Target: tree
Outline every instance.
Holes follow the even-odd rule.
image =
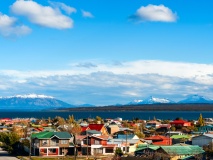
[[[145,134],[144,134],[141,132],[136,132],[135,134],[140,138],[145,138]]]
[[[115,153],[116,156],[120,156],[124,154],[123,153],[121,149],[122,148],[116,148]]]
[[[70,117],[70,114],[68,119],[67,122],[69,124],[73,124],[75,121],[74,115],[71,115]]]
[[[0,133],[0,140],[3,144],[3,145],[5,148],[9,153],[13,153],[14,149],[14,145],[18,143],[20,138],[15,132],[11,132],[9,133]]]
[[[82,131],[81,126],[76,123],[75,122],[71,128],[68,128],[68,132],[69,132],[75,135],[79,135],[81,132]]]
[[[172,130],[170,131],[176,131],[176,129],[173,125],[170,129]]]
[[[202,115],[201,113],[198,119],[198,126],[204,126],[205,124],[205,122],[202,116]]]
[[[102,118],[100,116],[96,116],[95,123],[101,122],[99,123],[104,123]]]

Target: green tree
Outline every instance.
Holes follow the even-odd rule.
[[[176,129],[173,125],[170,129],[172,130],[170,131],[176,131]]]
[[[205,124],[205,122],[202,116],[202,115],[201,113],[198,119],[198,126],[204,126]]]
[[[120,156],[124,154],[123,153],[121,149],[122,148],[116,148],[115,153],[116,156]]]
[[[14,145],[19,142],[20,137],[14,132],[10,132],[8,133],[0,133],[0,140],[3,144],[3,145],[5,148],[9,153],[13,153],[14,149]]]

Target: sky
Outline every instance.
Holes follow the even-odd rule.
[[[41,94],[48,95],[72,104],[91,104],[98,105],[125,104],[136,99],[144,99],[150,96],[161,98],[166,98],[178,101],[185,98],[189,95],[196,94],[213,99],[213,47],[212,43],[213,31],[213,0],[204,1],[184,0],[173,1],[163,0],[115,0],[63,0],[59,1],[27,0],[0,0],[0,96],[10,96],[19,94]]]

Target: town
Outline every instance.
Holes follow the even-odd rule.
[[[150,120],[142,120],[138,118],[135,118],[131,120],[123,120],[122,118],[104,119],[98,116],[94,118],[77,119],[72,115],[66,118],[58,117],[45,119],[25,118],[17,118],[13,119],[9,118],[0,118],[0,147],[4,150],[20,159],[35,159],[35,160],[44,158],[59,159],[113,159],[121,159],[125,160],[138,159],[187,160],[191,159],[207,160],[213,158],[213,118],[203,118],[201,113],[197,120],[188,121],[178,117],[173,120],[161,120],[154,117]]]

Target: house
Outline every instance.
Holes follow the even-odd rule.
[[[139,145],[138,146],[135,152],[134,151],[135,155],[136,156],[140,156],[145,154],[145,155],[149,153],[149,154],[153,154],[161,147],[157,145],[147,144],[141,144]]]
[[[0,132],[8,132],[8,127],[6,126],[0,126]]]
[[[136,150],[136,146],[139,144],[145,143],[141,140],[140,140],[138,136],[130,132],[126,134],[122,133],[123,132],[119,132],[112,137],[114,138],[109,141],[112,142],[116,144],[118,144],[123,151],[123,152],[127,152],[132,153]]]
[[[206,126],[202,126],[198,128],[198,132],[203,133],[213,132],[213,125],[204,125]]]
[[[170,121],[171,126],[180,127],[184,127],[191,126],[191,122],[190,122],[183,120],[179,119],[181,120],[175,120],[171,122]]]
[[[195,159],[195,157],[199,157],[203,158],[204,156],[205,151],[200,147],[195,145],[194,146],[190,145],[180,145],[166,146],[148,145],[139,145],[136,151],[135,150],[135,155],[138,156],[143,156],[143,155],[147,156],[152,155],[152,156],[157,155],[158,158],[161,159],[179,160],[184,159]]]
[[[122,149],[121,150],[125,153],[127,151],[129,153],[134,153],[138,146],[138,145],[143,144],[147,144],[147,142],[141,139],[126,139],[128,140],[120,139],[109,139],[108,142],[108,144],[117,144],[118,147]]]
[[[114,134],[114,133],[119,131],[119,129],[118,125],[114,124],[115,125],[110,124],[112,125],[109,125],[106,127],[108,131],[109,134]]]
[[[165,135],[170,137],[174,135],[183,135],[185,134],[180,131],[171,131],[169,130]]]
[[[31,151],[32,155],[39,156],[52,156],[69,155],[74,153],[74,151],[73,146],[70,146],[70,142],[73,142],[73,136],[68,132],[39,132],[41,133],[33,134],[31,136],[31,143],[32,143],[31,147]]]
[[[172,143],[172,139],[169,137],[167,137],[159,135],[154,135],[156,136],[153,136],[145,138],[145,140],[151,140],[152,142],[152,144],[157,145],[171,145]]]
[[[197,145],[201,147],[202,147],[206,145],[212,144],[213,142],[213,134],[202,134],[204,135],[195,136],[197,137],[192,137],[192,145]]]
[[[110,154],[110,155],[114,154],[115,149],[117,145],[115,144],[108,144],[108,142],[107,142],[109,138],[109,136],[101,135],[103,136],[92,136],[94,135],[90,136],[89,135],[84,138],[83,139],[82,144],[81,142],[81,147],[82,155],[106,155]]]
[[[187,143],[185,142],[189,143],[190,136],[188,135],[175,135],[171,136],[172,140],[172,144],[185,143]]]
[[[109,134],[105,126],[103,125],[105,124],[89,124],[89,126],[88,127],[92,130],[100,131],[102,134],[103,135],[109,135]]]
[[[101,136],[103,134],[99,131],[93,130],[88,130],[84,132],[86,133],[81,135],[90,135],[97,136]]]
[[[153,120],[146,123],[146,128],[159,128],[161,125],[161,123],[157,121]]]
[[[158,134],[166,134],[166,131],[167,133],[170,129],[171,125],[169,124],[162,124],[159,126],[160,127],[155,130]]]
[[[205,152],[202,148],[196,145],[177,146],[173,145],[174,146],[161,146],[157,151],[157,152],[162,153],[163,153],[169,156],[170,160],[174,160],[189,159],[195,159],[195,157],[200,158],[200,159],[204,158],[204,155],[203,155]]]

